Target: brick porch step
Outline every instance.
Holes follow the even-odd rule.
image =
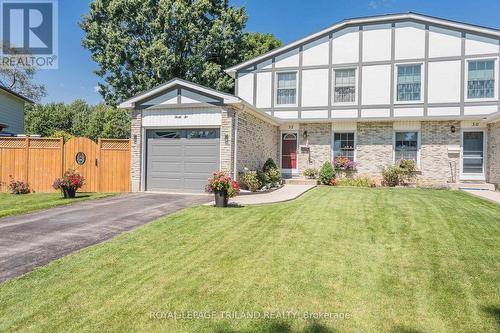
[[[284,179],[285,183],[285,184],[302,185],[317,185],[317,180],[313,179],[297,178],[287,178],[289,179]]]

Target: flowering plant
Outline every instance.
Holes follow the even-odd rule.
[[[222,171],[213,173],[211,178],[208,179],[208,183],[205,188],[206,192],[210,193],[218,191],[219,192],[224,192],[229,199],[239,194],[240,190],[240,186],[237,182],[231,179],[231,177]]]
[[[60,189],[67,188],[75,190],[77,190],[83,186],[85,181],[84,177],[80,175],[77,171],[70,169],[64,173],[64,174],[62,178],[58,178],[54,181],[53,186],[54,189]]]
[[[10,175],[10,180],[8,185],[9,191],[12,194],[28,194],[32,191],[31,190],[28,183],[21,181],[17,181],[11,176]]]
[[[343,156],[337,156],[334,161],[334,165],[335,169],[347,171],[354,170],[356,169],[356,163],[347,157]]]

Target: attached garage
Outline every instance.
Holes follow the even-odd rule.
[[[147,191],[187,192],[192,193],[201,192],[212,172],[220,168],[220,130],[216,128],[207,128],[203,129],[193,128],[191,129],[151,129],[147,130],[146,173],[146,182],[145,187]]]

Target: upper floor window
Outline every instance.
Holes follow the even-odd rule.
[[[395,132],[395,161],[404,160],[414,160],[416,164],[418,161],[418,132]]]
[[[468,61],[468,72],[467,95],[469,99],[480,98],[494,98],[495,79],[494,70],[494,60],[481,60],[477,61]]]
[[[341,70],[335,70],[334,97],[334,103],[350,103],[355,102],[356,86],[356,76],[355,69],[343,69]]]
[[[421,101],[421,64],[413,64],[411,65],[397,65],[397,101]]]
[[[285,73],[277,73],[277,105],[295,105],[297,100],[297,78],[296,80],[297,72],[287,72]]]

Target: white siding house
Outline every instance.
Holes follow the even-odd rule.
[[[11,134],[24,134],[24,109],[25,103],[32,103],[30,100],[6,88],[0,86],[0,134],[8,133]]]

